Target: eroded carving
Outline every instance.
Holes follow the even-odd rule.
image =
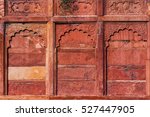
[[[42,36],[43,35],[39,35],[36,31],[35,33],[33,30],[24,29],[26,30],[20,30],[19,32],[15,32],[13,36],[12,35],[10,41],[9,39],[10,43],[9,41],[11,47],[16,48],[23,48],[21,47],[28,48],[42,48],[46,47],[45,41]],[[17,41],[21,42],[16,44],[14,40],[13,42],[12,40],[16,38],[18,39],[16,41]],[[17,38],[18,36],[20,38]],[[20,37],[21,35],[21,39]]]
[[[60,0],[58,0],[58,4],[57,9],[58,7],[58,13],[56,13],[62,15],[71,14],[75,14],[73,15],[78,14],[84,14],[82,15],[86,14],[84,15],[91,14],[89,15],[93,14],[93,16],[96,12],[96,1],[94,0],[73,0],[69,5],[69,9],[68,7],[63,5]]]
[[[4,1],[2,0],[0,0],[0,17],[3,17],[4,15]]]
[[[132,48],[146,48],[147,42],[147,40],[142,38],[142,36],[135,31],[131,30],[133,29],[128,29],[124,28],[126,29],[121,29],[115,32],[111,35],[110,36],[109,40],[108,41],[108,46],[110,46],[112,48],[117,48],[115,49],[120,48],[129,48],[127,49]]]
[[[9,47],[20,48],[24,47],[22,48],[42,48],[46,47],[46,28],[44,24],[11,24],[7,26],[7,31],[6,31],[8,35],[7,38],[8,39],[7,46]],[[15,42],[18,41],[19,43]]]
[[[137,14],[137,15],[141,14],[145,14],[146,12],[146,2],[145,4],[144,0],[107,0],[106,2],[106,6],[105,11],[106,9],[106,14],[116,15],[117,13],[117,15],[132,14]]]
[[[47,7],[45,3],[47,2],[45,0],[44,2],[39,0],[35,1],[33,0],[29,1],[27,0],[15,1],[9,0],[8,3],[8,14],[11,15],[15,14],[20,15],[27,15],[31,14],[38,15],[45,14],[46,11],[45,10]]]
[[[114,23],[116,22],[107,22],[105,25],[105,40],[109,41],[110,40],[110,36],[115,35],[113,34],[123,30],[128,29],[126,30],[132,31],[136,33],[137,33],[137,34],[142,36],[142,39],[147,40],[147,32],[148,34],[147,29],[147,24],[144,22],[139,22],[141,23],[137,22],[132,23],[134,22],[127,22],[129,23],[123,22],[122,23],[118,22]]]
[[[57,34],[58,32],[57,40],[57,44],[56,42],[57,47],[76,47],[85,48],[90,47],[95,48],[96,44],[96,25],[92,25],[78,24],[73,24],[75,25],[71,24],[73,25],[64,25],[60,27],[59,26],[58,24],[57,28],[58,26]]]

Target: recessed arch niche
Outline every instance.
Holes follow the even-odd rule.
[[[145,95],[146,89],[145,85],[146,81],[146,68],[147,48],[147,39],[144,39],[140,33],[131,28],[123,28],[114,32],[110,35],[108,40],[106,41],[107,49],[107,86],[108,86],[107,90],[107,94],[110,95],[126,95],[130,96]],[[137,90],[139,90],[138,92],[137,94]]]

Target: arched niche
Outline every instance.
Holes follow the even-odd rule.
[[[126,95],[130,96],[133,95],[137,95],[139,85],[141,85],[143,87],[145,86],[146,78],[146,68],[147,48],[147,39],[144,39],[142,35],[132,29],[124,28],[125,29],[120,29],[117,31],[116,31],[110,35],[108,40],[106,41],[107,45],[106,52],[107,50],[107,77],[108,91],[108,95]],[[145,95],[145,88],[144,88],[140,91],[140,90],[138,91],[142,94],[140,95]],[[119,87],[121,86],[123,87],[119,90]],[[127,88],[128,85],[131,88]],[[119,91],[124,89],[124,93],[123,91]]]
[[[45,86],[46,76],[46,32],[43,24],[38,25],[33,23],[17,23],[12,24],[14,23],[10,24],[7,24],[6,35],[6,45],[5,50],[6,48],[6,53],[5,55],[7,59],[7,69],[6,67],[7,72],[5,76],[7,77],[8,91],[8,95],[43,95],[45,94],[46,84]]]
[[[91,34],[88,34],[88,32],[83,30],[84,29],[73,28],[75,29],[71,29],[66,31],[62,34],[58,40],[58,42],[57,47],[66,48],[95,48],[95,40]]]

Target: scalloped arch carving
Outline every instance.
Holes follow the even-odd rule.
[[[106,43],[107,43],[107,47],[111,45],[111,47],[119,48],[120,47],[146,47],[146,45],[147,41],[143,39],[141,35],[138,33],[136,32],[138,31],[134,31],[131,29],[123,28],[125,29],[120,29],[117,31],[116,31],[112,34],[110,36]]]
[[[81,29],[73,28],[75,29],[71,29],[66,31],[61,35],[60,36],[58,40],[57,48],[58,47],[69,47],[71,48],[76,47],[74,48],[78,47],[83,48],[91,47],[95,48],[95,42],[92,36],[90,35],[92,34],[88,34],[88,32]]]
[[[11,36],[9,40],[9,44],[8,47],[19,48],[23,48],[21,47],[26,48],[45,48],[46,46],[44,39],[42,36],[43,35],[38,34],[38,32],[34,32],[33,30],[25,29],[23,30],[18,30],[20,31],[13,33],[15,34]],[[15,42],[19,40],[19,43]]]

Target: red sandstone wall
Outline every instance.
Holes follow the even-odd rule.
[[[53,95],[64,96],[101,96],[105,95],[112,96],[144,96],[149,93],[149,64],[149,23],[149,19],[147,15],[147,4],[142,0],[75,0],[67,8],[61,2],[61,0],[32,0],[28,1],[24,0],[6,0],[4,6],[4,1],[0,0],[0,94],[17,95],[48,95],[55,96]]]

